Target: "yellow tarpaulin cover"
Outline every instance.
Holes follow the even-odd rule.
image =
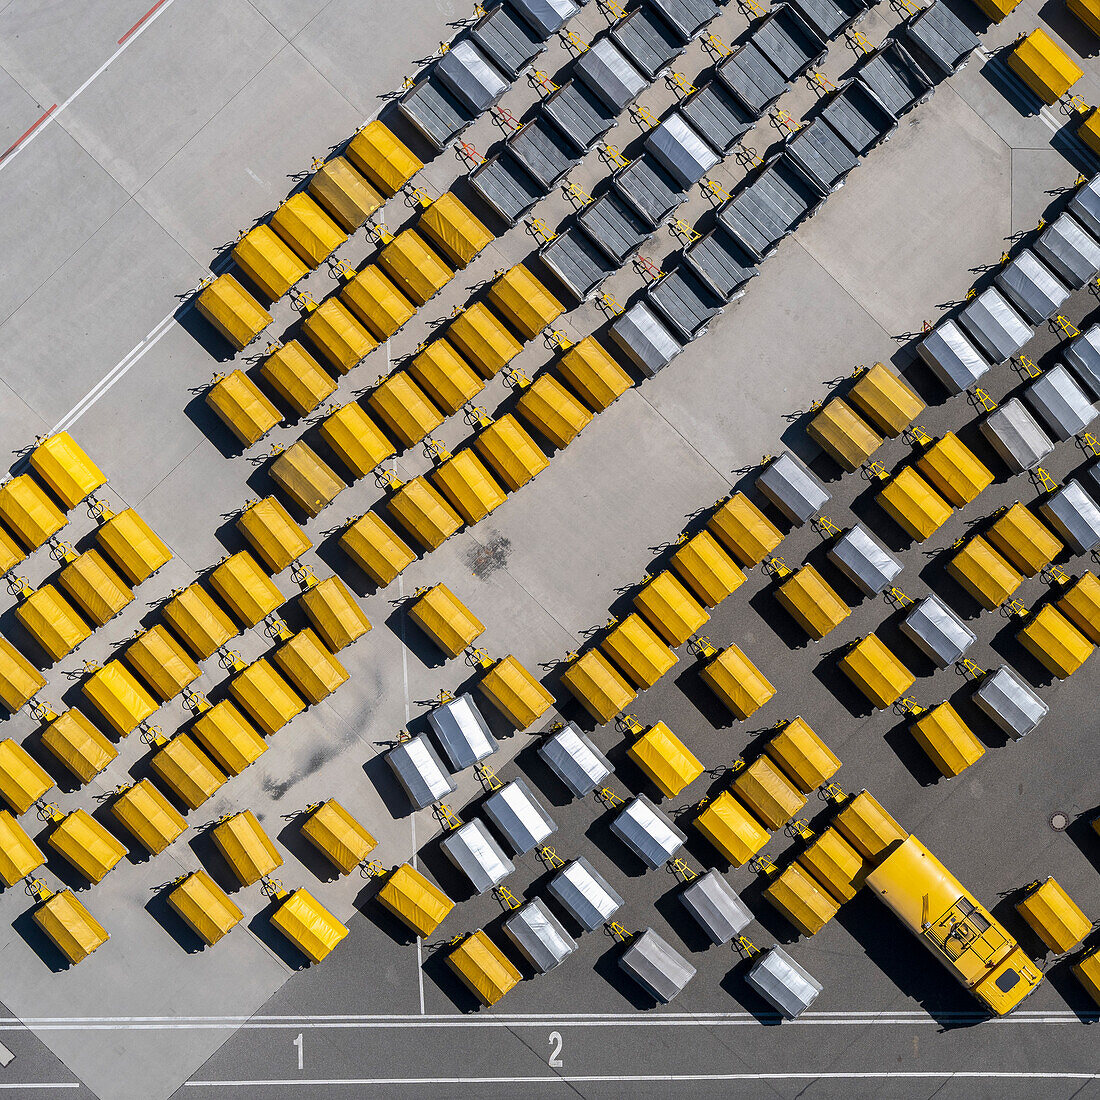
[[[1079,945],[1092,930],[1092,922],[1058,882],[1053,877],[1049,877],[1027,893],[1023,900],[1016,904],[1015,908],[1045,945],[1056,954],[1064,954]]]
[[[421,593],[409,606],[408,615],[449,657],[457,657],[485,631],[484,624],[453,593],[446,584],[441,582]]]
[[[866,790],[862,790],[847,801],[835,820],[835,827],[863,857],[876,864],[890,847],[909,835],[884,809],[878,801]]]
[[[1037,28],[1025,37],[1018,39],[1008,54],[1008,66],[1047,105],[1054,104],[1083,76],[1083,72],[1069,56],[1055,43],[1045,31]]]
[[[423,167],[422,162],[380,121],[374,120],[361,129],[347,146],[346,154],[356,167],[387,197],[394,195]]]
[[[558,371],[569,385],[593,413],[602,412],[631,387],[632,381],[630,376],[593,336],[585,338],[566,352],[558,364]]]
[[[384,199],[344,157],[334,157],[321,166],[310,179],[307,190],[310,195],[346,233],[350,233],[362,226],[369,216],[383,205]]]
[[[325,854],[342,874],[348,874],[364,861],[377,844],[377,840],[334,798],[323,803],[307,817],[301,828],[302,834],[316,847]]]
[[[793,863],[777,876],[763,891],[765,897],[794,927],[807,936],[814,935],[839,912],[839,905],[828,892],[818,886],[814,879],[797,863]]]
[[[736,771],[731,787],[733,793],[765,827],[772,830],[780,828],[806,806],[806,796],[791,783],[765,756],[760,756],[751,764]]]
[[[172,792],[191,810],[197,809],[224,785],[228,779],[199,746],[185,732],[177,735],[156,751],[150,758],[150,765]]]
[[[153,855],[161,853],[187,830],[187,824],[184,818],[149,779],[144,779],[134,785],[122,788],[119,795],[111,805],[112,812],[127,830]]]
[[[828,747],[803,718],[797,717],[785,725],[779,733],[772,737],[765,747],[766,754],[779,768],[786,777],[803,793],[808,794],[830,780],[841,767],[841,761]]]
[[[883,434],[892,437],[900,435],[925,408],[925,404],[898,374],[881,363],[876,363],[868,370],[862,373],[849,393],[849,400]]]
[[[520,415],[558,449],[564,448],[592,421],[592,414],[559,382],[551,374],[543,374],[522,391],[516,407]]]
[[[706,607],[714,608],[745,582],[745,574],[721,546],[709,531],[703,530],[688,540],[671,556],[671,566],[694,596]]]
[[[32,915],[34,920],[71,963],[76,965],[108,941],[109,935],[71,891],[65,890],[52,896],[33,910]]]
[[[214,591],[233,612],[245,627],[254,626],[278,608],[283,602],[283,597],[275,585],[248,551],[241,551],[226,559],[211,572],[209,580]]]
[[[411,301],[418,305],[423,305],[438,293],[454,277],[455,271],[441,259],[415,230],[405,229],[380,251],[378,262],[394,282]]]
[[[107,478],[81,447],[77,445],[69,433],[61,431],[40,441],[31,452],[29,459],[31,467],[67,510],[73,508],[93,492],[106,484]]]
[[[114,746],[79,709],[74,707],[65,712],[47,724],[42,734],[42,744],[84,784],[89,782],[117,757],[118,753]]]
[[[561,678],[562,684],[598,723],[607,723],[632,702],[636,696],[636,692],[598,649],[593,649],[571,662]]]
[[[643,689],[651,687],[678,662],[678,657],[637,612],[632,612],[610,631],[600,646],[636,688]]]
[[[125,658],[132,668],[161,702],[166,702],[178,695],[201,675],[201,669],[164,625],[155,624],[139,635],[126,649]]]
[[[447,965],[485,1006],[490,1006],[496,1003],[511,989],[520,982],[522,976],[518,970],[484,931],[480,930],[469,935],[447,955]]]
[[[320,963],[348,935],[349,930],[305,889],[300,887],[278,906],[271,918],[272,924],[284,934],[313,963]]]
[[[775,591],[777,600],[811,638],[819,640],[843,622],[852,613],[850,608],[812,565],[805,565],[780,584]]]
[[[272,315],[230,274],[222,274],[200,292],[196,304],[200,313],[238,352],[248,346],[272,321]]]
[[[427,475],[466,524],[473,524],[478,522],[507,500],[506,494],[474,451],[465,449],[441,463]]]
[[[741,866],[759,852],[768,842],[771,834],[728,792],[723,792],[706,804],[704,809],[694,820],[695,826],[733,866]]]
[[[965,591],[987,610],[995,609],[1013,596],[1023,582],[1023,576],[1007,561],[981,536],[975,536],[966,543],[949,561],[946,567],[947,573],[956,580]]]
[[[317,429],[321,437],[355,478],[361,478],[369,474],[383,461],[396,453],[396,446],[374,423],[359,404],[351,401],[324,418]]]
[[[0,637],[0,699],[13,715],[40,690],[44,687],[46,682],[39,671],[5,638]]]
[[[409,864],[405,863],[395,868],[386,881],[377,896],[380,903],[419,936],[426,937],[431,936],[454,906],[454,902],[444,893]]]
[[[186,876],[167,894],[167,902],[205,943],[212,946],[230,932],[243,918],[243,912],[204,870],[199,870]]]
[[[703,766],[677,736],[661,721],[649,728],[628,750],[627,754],[665,797],[673,798],[703,773]]]
[[[332,252],[347,240],[347,235],[309,195],[300,192],[288,198],[276,208],[270,219],[272,228],[297,254],[304,263],[312,270],[325,261]]]
[[[54,785],[52,778],[18,743],[11,739],[0,740],[0,794],[17,815],[24,813],[39,799],[43,797]]]
[[[310,704],[317,704],[348,680],[349,674],[339,660],[329,652],[315,632],[307,627],[297,633],[274,652],[274,660],[290,682]]]
[[[948,778],[956,776],[983,756],[985,749],[949,702],[943,702],[921,714],[911,725],[911,730],[915,738],[941,774]]]
[[[471,364],[486,379],[492,378],[522,350],[522,345],[486,305],[479,302],[466,307],[450,324],[446,331],[446,338]]]
[[[1071,968],[1095,1004],[1100,1005],[1100,945],[1078,956],[1076,961]]]
[[[159,704],[119,660],[114,659],[91,674],[82,686],[83,692],[110,725],[121,737],[125,737],[157,710]]]
[[[916,466],[927,480],[949,504],[955,507],[961,507],[973,500],[993,482],[993,475],[953,432],[948,432],[931,446],[917,459]]]
[[[7,887],[14,886],[22,879],[32,874],[45,863],[45,856],[8,811],[0,809],[0,881]]]
[[[65,515],[48,496],[45,490],[28,474],[21,474],[0,486],[0,517],[28,550],[35,550],[64,527],[67,521]]]
[[[238,880],[245,886],[254,884],[283,865],[283,858],[251,810],[245,810],[224,818],[213,829],[211,835],[214,842],[225,858]]]
[[[78,809],[63,817],[48,834],[47,843],[82,874],[92,884],[98,884],[126,855],[126,847],[102,825],[83,809]]]
[[[1077,136],[1095,153],[1100,156],[1100,111],[1094,107],[1086,116],[1077,115],[1080,120],[1077,126]]]
[[[417,308],[377,265],[372,264],[364,267],[350,280],[339,294],[340,298],[378,340],[388,339],[394,335],[415,315]]]
[[[268,302],[276,302],[309,273],[310,268],[302,261],[291,247],[267,224],[261,224],[244,234],[232,249],[231,255],[245,275]]]
[[[0,575],[4,575],[12,570],[26,558],[24,551],[6,531],[0,528]]]
[[[987,539],[1019,572],[1028,577],[1035,576],[1050,564],[1063,548],[1061,541],[1023,504],[1016,502],[995,521],[986,534]]]
[[[387,502],[388,509],[409,534],[426,550],[434,550],[463,525],[459,515],[422,475],[411,480],[393,493]]]
[[[128,508],[104,520],[96,532],[96,539],[125,580],[132,586],[136,586],[149,578],[172,559],[173,555],[167,546],[153,531],[134,509]]]
[[[192,726],[192,735],[229,777],[238,775],[258,759],[267,749],[266,742],[231,700],[222,700],[198,717]]]
[[[238,633],[229,615],[219,606],[211,595],[196,581],[184,589],[177,590],[164,605],[162,611],[165,620],[180,640],[184,642],[198,660],[205,660]]]
[[[1057,607],[1066,618],[1093,644],[1100,644],[1100,579],[1094,573],[1086,571],[1082,576],[1074,581],[1057,601]]]
[[[298,602],[320,639],[331,653],[336,653],[353,643],[372,629],[371,623],[345,584],[338,577],[332,576],[320,581],[298,597]]]
[[[446,339],[441,338],[430,342],[423,351],[412,359],[409,365],[409,372],[425,393],[438,408],[448,415],[456,413],[467,403],[473,400],[485,385],[484,381],[467,363]]]
[[[978,7],[992,23],[999,23],[1018,6],[1020,0],[974,0]],[[1072,10],[1069,0],[1067,0],[1067,9]]]
[[[133,591],[96,550],[88,550],[64,567],[59,574],[59,583],[89,620],[97,626],[103,626],[135,599]]]
[[[782,541],[783,536],[771,521],[741,492],[734,494],[719,507],[705,526],[744,567],[751,568],[776,549]]]
[[[1100,38],[1100,2],[1096,0],[1067,0],[1066,4],[1067,10],[1079,20],[1096,37]]]
[[[494,706],[519,730],[525,730],[554,705],[553,697],[514,656],[509,655],[496,662],[480,681],[478,687]]]
[[[474,446],[505,487],[514,492],[526,484],[549,465],[549,461],[531,437],[522,427],[512,414],[506,414],[483,429],[474,438]]]
[[[305,709],[305,703],[288,682],[270,663],[266,658],[260,658],[240,672],[229,681],[229,689],[235,700],[263,733],[270,736],[282,728],[294,717]]]
[[[304,440],[298,440],[274,459],[269,469],[271,478],[297,508],[310,517],[314,517],[330,504],[347,485],[328,464],[324,462]]]
[[[330,298],[308,314],[302,325],[302,331],[311,343],[338,374],[346,374],[378,346],[377,341],[342,302],[335,298]]]
[[[523,264],[517,264],[495,280],[488,292],[487,299],[497,314],[508,323],[519,337],[526,342],[534,338],[564,312],[564,307],[531,273]]]
[[[373,513],[368,513],[354,520],[339,537],[339,544],[355,564],[361,569],[380,587],[384,587],[417,558],[415,554],[381,518]]]
[[[1078,669],[1092,652],[1094,647],[1080,631],[1052,605],[1047,604],[1017,632],[1018,641],[1057,679],[1065,679]]]
[[[882,445],[883,437],[864,421],[847,402],[838,397],[827,401],[806,427],[807,434],[846,471],[850,472],[859,468]]]
[[[236,526],[262,562],[273,573],[279,573],[313,546],[312,541],[273,495],[247,504],[236,522]]]
[[[464,268],[485,248],[492,242],[494,236],[452,192],[445,192],[422,213],[416,227],[454,268]]]
[[[701,677],[733,714],[742,720],[746,719],[768,701],[775,693],[775,688],[760,671],[736,645],[729,645],[704,665],[701,671]]]
[[[880,506],[910,538],[918,542],[925,540],[938,530],[952,515],[951,506],[911,467],[904,467],[875,497]]]
[[[416,445],[443,422],[443,416],[409,374],[403,371],[397,371],[378,385],[367,399],[367,403],[391,436],[407,448]]]
[[[336,384],[299,342],[294,340],[277,348],[260,367],[260,373],[282,400],[299,416],[305,416],[328,398],[336,390]]]
[[[709,614],[684,587],[671,571],[665,570],[648,582],[633,599],[634,606],[653,629],[671,646],[680,646],[709,620]]]
[[[882,709],[892,706],[915,683],[915,677],[881,641],[873,632],[862,639],[841,658],[840,667],[845,674],[876,708]]]
[[[833,826],[829,826],[797,857],[796,861],[839,905],[852,900],[865,881],[864,859]]]
[[[217,379],[207,392],[205,398],[208,405],[244,446],[252,446],[282,420],[278,410],[249,377],[237,368],[229,374]]]
[[[50,584],[45,584],[16,606],[15,617],[53,661],[59,661],[90,636],[92,631],[64,596]]]

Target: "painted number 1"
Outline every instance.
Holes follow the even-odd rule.
[[[297,1053],[298,1071],[303,1070],[304,1066],[303,1056],[304,1048],[303,1034],[299,1033],[297,1037],[293,1040],[293,1044],[297,1049]]]
[[[563,1045],[563,1040],[560,1032],[554,1031],[549,1034],[548,1040],[552,1049],[548,1061],[548,1065],[552,1068],[562,1068],[562,1063],[561,1056]]]

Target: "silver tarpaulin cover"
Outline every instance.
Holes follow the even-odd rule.
[[[572,0],[506,0],[507,5],[517,11],[544,40],[558,32],[570,18],[579,11],[578,5]]]
[[[620,957],[619,966],[659,1002],[669,1003],[678,995],[696,973],[696,969],[664,939],[650,927],[643,932],[632,937],[626,950]]]
[[[1032,251],[1025,249],[998,272],[994,279],[996,285],[1031,324],[1038,325],[1049,319],[1059,308],[1069,295],[1069,291]]]
[[[441,848],[455,867],[465,874],[478,894],[499,883],[514,870],[514,865],[490,834],[486,825],[478,819],[473,819],[446,834],[441,842]]]
[[[656,127],[645,138],[645,146],[678,183],[681,189],[685,190],[698,182],[720,159],[678,112],[673,112]]]
[[[752,913],[729,884],[717,870],[712,869],[687,884],[679,895],[683,905],[714,944],[720,945],[728,942],[742,931],[753,919]]]
[[[1066,440],[1086,430],[1097,416],[1097,409],[1088,396],[1063,365],[1057,364],[1030,383],[1024,393],[1025,400],[1051,438],[1056,441]]]
[[[582,856],[570,862],[550,880],[546,889],[586,931],[592,931],[611,917],[623,905],[623,899],[592,866],[588,860]]]
[[[582,797],[599,787],[612,772],[611,764],[586,735],[572,722],[568,722],[539,745],[538,752],[551,770],[576,797]]]
[[[1088,554],[1100,543],[1100,508],[1077,480],[1070,480],[1041,503],[1040,510],[1044,517],[1066,545],[1077,554]]]
[[[918,602],[905,618],[901,625],[902,632],[939,668],[946,668],[961,658],[976,640],[976,636],[948,606],[937,596],[933,594]]]
[[[941,322],[917,347],[918,354],[950,393],[955,394],[960,393],[972,386],[990,369],[990,365],[954,320],[947,320]]]
[[[774,946],[763,953],[754,963],[746,975],[747,983],[788,1019],[794,1019],[813,1004],[823,987],[781,947]]]
[[[644,303],[640,301],[616,318],[611,327],[611,336],[617,345],[646,377],[652,377],[671,362],[682,349],[680,344],[657,317],[651,308]]]
[[[1054,445],[1036,420],[1018,398],[1012,398],[987,415],[979,426],[982,434],[1010,469],[1017,473],[1034,467],[1053,451]]]
[[[611,831],[651,869],[656,869],[668,861],[686,841],[686,835],[676,827],[668,816],[643,795],[631,799],[611,822]]]
[[[499,745],[471,696],[465,693],[435,708],[428,714],[428,722],[456,772],[484,759],[496,751]]]
[[[395,746],[387,755],[390,766],[399,782],[416,808],[422,809],[444,797],[455,790],[455,785],[435,750],[423,735],[418,735],[410,740]]]
[[[784,451],[772,460],[757,477],[756,486],[770,502],[792,523],[801,524],[818,514],[831,499],[831,495],[821,482],[790,451]]]
[[[520,953],[537,972],[546,973],[565,959],[576,949],[577,944],[541,899],[535,898],[525,904],[504,922],[503,927],[505,933]]]
[[[508,81],[471,41],[462,41],[450,48],[436,64],[435,72],[439,79],[460,102],[476,113],[482,112],[498,101],[510,85]]]
[[[1080,186],[1068,205],[1067,209],[1080,223],[1087,230],[1095,237],[1100,238],[1100,174]]]
[[[1000,363],[1017,354],[1033,334],[1033,327],[1026,322],[997,289],[990,287],[973,299],[960,313],[959,321],[979,347],[992,362]]]
[[[1100,271],[1100,243],[1068,213],[1063,213],[1041,233],[1034,245],[1035,251],[1067,285],[1074,289],[1080,288]]]
[[[828,551],[827,556],[848,579],[866,595],[876,595],[893,585],[904,564],[891,554],[858,524],[844,533]]]
[[[594,43],[583,53],[574,66],[574,75],[584,82],[617,112],[621,112],[647,87],[649,82],[610,39],[604,38]]]
[[[1100,325],[1092,325],[1079,336],[1071,341],[1063,350],[1066,361],[1094,399],[1100,399]]]
[[[484,803],[484,813],[497,828],[517,855],[525,854],[544,842],[558,827],[522,778],[510,782],[490,795]]]
[[[1020,678],[1009,666],[1002,666],[981,679],[974,697],[978,706],[1004,733],[1016,740],[1033,731],[1049,711],[1049,707]]]

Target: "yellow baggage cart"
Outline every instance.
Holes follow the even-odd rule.
[[[314,964],[322,962],[349,933],[348,929],[304,888],[296,889],[278,905],[271,917],[272,924],[281,932]]]
[[[210,594],[197,581],[183,589],[177,589],[163,605],[162,612],[167,624],[198,661],[207,659],[239,632],[229,615],[221,608]]]
[[[758,853],[767,844],[771,834],[727,790],[711,800],[704,800],[704,808],[694,821],[695,826],[732,866],[741,866]]]
[[[517,730],[526,730],[555,704],[553,697],[513,655],[508,655],[494,663],[478,684],[480,690]]]
[[[972,501],[993,482],[993,475],[971,450],[964,445],[953,432],[948,432],[924,451],[916,461],[916,467],[932,487],[952,506],[961,507]]]
[[[367,405],[378,418],[391,437],[408,449],[420,442],[442,423],[443,415],[432,403],[410,375],[404,371],[396,371],[377,386],[367,399]]]
[[[467,363],[446,339],[442,338],[431,341],[424,350],[412,358],[407,371],[435,406],[448,415],[456,413],[484,388],[485,382]]]
[[[18,565],[26,559],[26,555],[15,539],[0,527],[0,576],[4,576],[10,572]]]
[[[0,699],[13,715],[25,704],[31,700],[38,691],[45,687],[46,681],[39,671],[7,639],[0,636]]]
[[[469,265],[493,240],[494,236],[480,220],[451,192],[446,192],[428,206],[421,215],[416,228],[453,267],[460,269]]]
[[[491,379],[521,351],[523,346],[487,306],[479,302],[466,307],[447,327],[446,338],[484,378]]]
[[[973,536],[948,561],[945,571],[978,603],[987,610],[993,610],[1012,597],[1023,582],[1023,576],[1007,561],[982,536]]]
[[[330,298],[308,313],[302,324],[302,332],[337,374],[346,374],[378,346],[377,341],[359,321],[343,302],[336,298]]]
[[[264,734],[269,736],[279,731],[293,718],[305,709],[305,703],[285,678],[271,664],[266,658],[260,658],[229,679],[229,690],[234,700]]]
[[[987,540],[1009,563],[1025,576],[1035,576],[1048,566],[1063,549],[1063,543],[1024,505],[1017,502],[999,515],[986,534]]]
[[[564,307],[531,273],[523,264],[517,264],[497,278],[489,289],[486,299],[497,315],[504,319],[524,342],[531,341],[564,312]]]
[[[840,660],[840,668],[875,708],[884,709],[891,706],[907,692],[915,682],[915,677],[874,633],[870,633],[850,648]]]
[[[277,610],[284,601],[282,595],[271,579],[265,574],[259,564],[248,551],[241,551],[227,558],[210,573],[209,582],[215,593],[233,613],[244,627],[254,627],[267,616]]]
[[[136,586],[151,577],[173,558],[172,552],[132,507],[115,514],[104,508],[98,514],[100,524],[94,536],[108,558],[129,585]]]
[[[832,779],[841,766],[841,761],[828,747],[803,718],[799,716],[783,725],[782,729],[769,740],[765,747],[766,755],[793,784],[798,790],[807,795]]]
[[[271,215],[270,222],[272,228],[297,255],[310,270],[317,268],[342,244],[347,240],[347,235],[307,193],[299,192],[284,200]]]
[[[737,769],[731,785],[732,793],[767,829],[774,830],[782,827],[806,806],[806,795],[790,782],[778,768],[765,756],[760,756],[750,764]]]
[[[394,196],[424,165],[380,120],[374,120],[361,129],[347,146],[346,155],[351,161],[385,197]]]
[[[913,541],[922,542],[936,532],[951,516],[953,508],[911,467],[903,467],[874,498],[886,513]]]
[[[474,439],[474,447],[504,486],[510,491],[514,492],[530,481],[549,465],[549,460],[512,414],[506,414],[482,429]]]
[[[91,494],[106,484],[107,478],[99,468],[76,443],[68,432],[62,431],[42,439],[36,444],[29,457],[30,466],[65,509],[70,510]]]
[[[157,743],[156,751],[150,756],[150,766],[172,793],[190,810],[198,809],[226,783],[227,777],[187,733],[180,733],[170,740]]]
[[[925,408],[925,404],[897,373],[881,363],[876,363],[869,369],[862,372],[848,395],[849,401],[883,434],[890,437],[899,436]]]
[[[60,585],[89,620],[96,626],[103,626],[118,614],[134,600],[134,592],[96,550],[89,550],[77,556],[60,571],[58,578]]]
[[[1062,955],[1078,946],[1092,930],[1092,922],[1058,882],[1051,876],[1044,881],[1032,883],[1026,890],[1022,900],[1015,904],[1016,910],[1050,951]]]
[[[592,414],[559,381],[549,374],[542,374],[529,386],[523,389],[515,407],[520,416],[556,448],[563,449],[592,421]]]
[[[736,492],[715,511],[705,527],[746,569],[755,566],[779,546],[783,538],[778,528],[742,493]]]
[[[859,468],[883,444],[882,436],[863,420],[843,398],[835,397],[825,403],[806,426],[807,435],[832,457],[843,470],[851,472]]]
[[[273,345],[274,350],[260,367],[260,374],[282,400],[299,416],[306,416],[325,401],[336,390],[336,383],[298,341],[293,340],[284,345]]]
[[[1086,571],[1082,576],[1073,581],[1056,602],[1057,608],[1092,644],[1100,644],[1100,578],[1090,571]]]
[[[632,612],[611,630],[601,644],[601,648],[611,659],[630,683],[639,690],[651,687],[678,662],[678,657],[638,613]]]
[[[271,478],[284,493],[294,506],[309,517],[315,517],[348,486],[325,461],[301,438],[280,454],[272,461],[269,471]]]
[[[610,721],[636,698],[636,692],[616,670],[609,660],[596,648],[571,661],[561,678],[562,684],[597,722],[602,724]]]
[[[67,520],[65,515],[53,502],[42,487],[28,474],[21,474],[4,483],[0,488],[0,517],[27,550],[34,550],[41,546],[65,526]]]
[[[138,635],[125,651],[125,659],[132,669],[151,690],[155,698],[164,703],[180,694],[203,673],[181,644],[163,624],[155,624]]]
[[[684,542],[671,558],[672,568],[690,591],[705,607],[714,608],[744,583],[746,575],[721,546],[709,531],[704,530]]]
[[[367,513],[359,517],[354,517],[340,536],[338,543],[350,559],[380,587],[385,587],[416,559],[416,555],[380,517],[373,513]]]
[[[54,786],[54,780],[16,741],[9,739],[0,740],[0,794],[16,816],[23,814]]]
[[[951,778],[961,773],[984,755],[986,750],[949,702],[945,702],[922,712],[911,724],[910,728],[916,740],[942,775]]]
[[[849,797],[835,819],[834,825],[844,838],[871,864],[877,863],[890,850],[909,835],[865,788],[856,794]]]
[[[371,623],[345,584],[337,576],[331,576],[312,585],[298,597],[298,602],[314,630],[330,653],[337,653],[363,636],[372,629]]]
[[[109,935],[75,895],[69,889],[58,893],[52,893],[31,911],[34,921],[72,964],[77,965],[108,941]]]
[[[236,369],[228,374],[216,374],[212,384],[205,396],[206,403],[245,447],[253,445],[281,422],[282,418],[276,408],[251,379],[240,370]]]
[[[281,503],[272,495],[262,499],[249,502],[235,522],[237,528],[264,565],[274,574],[282,571],[313,546],[312,540],[294,520]]]
[[[627,751],[628,755],[665,798],[674,798],[703,773],[704,768],[700,762],[664,722],[658,722],[643,733]]]
[[[246,810],[223,817],[211,831],[212,840],[225,859],[236,878],[244,886],[249,886],[261,880],[283,865],[283,858],[251,810]]]
[[[364,266],[339,292],[339,298],[366,327],[377,340],[386,340],[393,336],[415,315],[417,308],[383,271],[375,264]]]
[[[632,381],[630,376],[593,336],[588,336],[565,352],[556,368],[566,382],[593,413],[602,412],[631,387]]]
[[[337,409],[322,420],[318,428],[320,436],[355,479],[367,476],[384,460],[396,454],[396,446],[374,423],[358,403],[350,402]]]
[[[413,933],[423,938],[430,937],[454,907],[454,902],[442,891],[406,862],[395,868],[387,878],[377,896],[379,902],[393,915],[403,922]]]
[[[485,631],[484,624],[454,594],[445,583],[441,582],[429,588],[418,590],[416,597],[409,606],[407,615],[450,657],[457,657]]]
[[[850,608],[812,565],[804,565],[778,586],[776,590],[777,601],[812,639],[819,640],[841,624],[852,613]]]
[[[414,229],[406,229],[393,238],[380,252],[378,260],[380,265],[398,287],[415,305],[423,306],[447,285],[456,272],[434,252],[423,238]]]
[[[1079,955],[1071,968],[1073,972],[1083,986],[1093,1002],[1100,1006],[1100,946],[1096,946]]]
[[[1045,31],[1037,28],[1027,35],[1018,38],[1008,54],[1008,66],[1047,106],[1058,102],[1084,74],[1076,64],[1053,40]]]
[[[266,742],[231,700],[225,699],[215,704],[200,715],[193,724],[191,732],[193,737],[228,776],[238,776],[267,750]]]
[[[465,936],[460,943],[449,952],[446,959],[448,966],[483,1005],[492,1006],[520,982],[522,976],[515,966],[482,929]]]
[[[852,900],[865,881],[864,859],[834,826],[829,826],[796,857],[796,863],[839,904]]]
[[[58,815],[54,826],[47,835],[46,843],[75,868],[92,884],[98,884],[127,855],[125,846],[85,810],[77,809],[64,816]]]
[[[775,693],[775,688],[760,671],[736,645],[728,645],[702,666],[701,678],[736,717],[745,720],[768,701]]]
[[[274,657],[275,663],[303,698],[310,704],[317,704],[348,680],[349,674],[340,661],[330,653],[313,630],[307,627],[297,633],[275,650]]]
[[[434,550],[462,527],[462,520],[458,514],[424,477],[420,476],[404,484],[393,493],[386,503],[389,512],[424,550]]]
[[[268,224],[261,224],[244,233],[231,250],[231,255],[246,277],[268,302],[278,301],[297,283],[308,275],[310,269],[287,243]]]
[[[1100,38],[1100,2],[1096,0],[1067,0],[1066,5],[1067,10],[1073,15],[1096,37]],[[1005,3],[1011,0],[1004,0]]]
[[[984,15],[994,24],[999,23],[1017,7],[1021,0],[975,0],[975,2]],[[1067,9],[1070,5],[1067,0]]]
[[[1057,679],[1066,679],[1081,666],[1094,649],[1092,644],[1054,605],[1046,604],[1017,632],[1018,641]]]
[[[117,749],[78,708],[73,707],[47,723],[41,735],[42,745],[77,778],[82,785],[88,783],[107,767],[118,755]]]
[[[502,504],[508,498],[505,492],[489,472],[485,465],[473,450],[466,449],[443,461],[428,474],[429,479],[466,524],[474,525]]]
[[[230,274],[223,274],[212,281],[200,292],[196,300],[198,311],[227,342],[237,351],[244,350],[272,321],[272,315]]]
[[[364,862],[377,845],[377,841],[349,811],[335,799],[331,798],[311,809],[301,827],[302,835],[329,859],[341,874],[348,875]]]
[[[314,174],[307,185],[308,193],[344,232],[350,234],[363,225],[369,217],[383,205],[384,199],[353,166],[347,158],[339,156],[326,161]]]
[[[31,875],[45,863],[45,856],[29,836],[7,810],[0,810],[0,883],[7,887],[12,887],[21,880]]]
[[[633,599],[633,605],[653,629],[672,647],[681,645],[709,620],[709,614],[687,590],[670,570],[665,570],[646,583]]]
[[[54,662],[59,661],[89,637],[92,631],[62,593],[49,583],[31,592],[23,597],[15,610],[15,617],[43,651]]]
[[[789,865],[768,884],[763,891],[764,897],[802,934],[812,936],[821,930],[839,911],[839,904],[828,892],[817,884],[813,877],[796,862]]]
[[[118,795],[110,805],[114,815],[151,855],[157,855],[166,849],[187,830],[187,824],[184,818],[149,779],[144,779],[137,783],[120,787]]]
[[[125,737],[153,714],[160,706],[154,698],[119,660],[113,659],[101,667],[90,666],[90,674],[82,686],[83,693],[120,737]]]
[[[218,942],[243,920],[243,912],[203,869],[181,877],[166,898],[169,905],[206,944],[212,946]]]

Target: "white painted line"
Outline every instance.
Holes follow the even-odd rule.
[[[72,1089],[81,1087],[80,1082],[69,1082],[59,1083],[0,1083],[0,1089],[9,1090],[30,1090],[61,1089],[65,1088]]]

